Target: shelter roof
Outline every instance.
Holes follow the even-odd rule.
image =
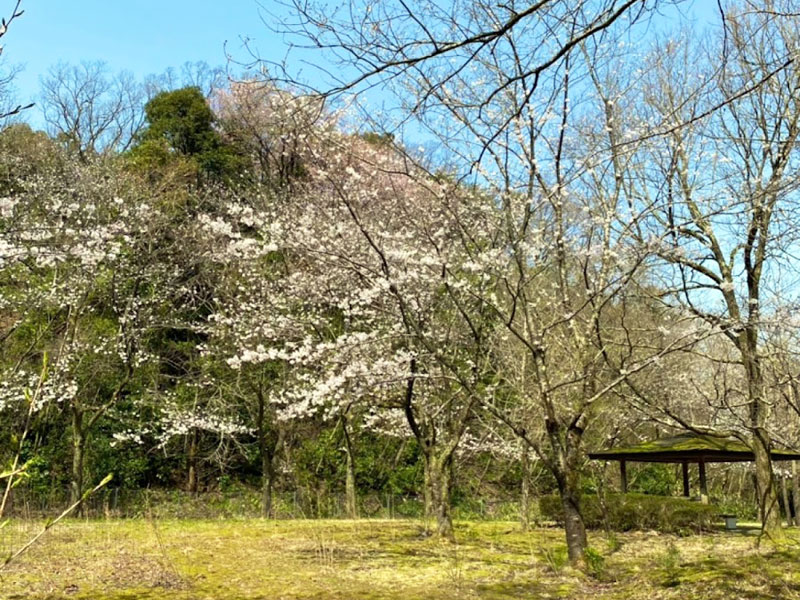
[[[754,454],[744,443],[736,439],[699,434],[688,433],[676,436],[647,441],[632,446],[618,447],[607,450],[588,453],[589,458],[594,459],[641,462],[730,462],[754,461]],[[771,455],[773,461],[800,460],[800,452],[773,448]]]

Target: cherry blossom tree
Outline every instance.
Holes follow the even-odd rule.
[[[234,375],[222,378],[228,397],[238,399],[256,436],[262,479],[261,515],[266,518],[273,516],[273,492],[277,475],[277,459],[291,427],[291,419],[281,418],[281,406],[277,403],[290,365],[274,348],[276,339],[287,331],[278,324],[279,314],[270,314],[269,308],[275,299],[273,280],[280,274],[275,258],[269,258],[274,252],[271,245],[264,246],[254,237],[243,237],[241,231],[263,226],[252,207],[231,204],[235,214],[227,215],[230,220],[203,218],[203,227],[211,241],[208,260],[223,266],[224,274],[215,294],[215,310],[208,326],[209,340],[203,352],[210,356],[215,355]]]
[[[306,130],[303,173],[293,193],[274,202],[270,216],[258,217],[262,251],[279,253],[283,271],[269,297],[269,328],[285,318],[283,332],[265,331],[260,347],[253,342],[240,359],[279,358],[292,365],[294,382],[283,391],[287,411],[340,410],[358,396],[373,406],[399,407],[421,448],[426,467],[426,498],[443,536],[452,537],[448,500],[455,454],[479,409],[506,424],[552,470],[564,500],[571,559],[581,560],[586,540],[580,515],[579,484],[583,434],[597,408],[614,388],[676,346],[694,340],[694,331],[660,348],[622,354],[616,348],[626,314],[617,304],[648,255],[618,225],[623,214],[635,223],[639,216],[630,210],[631,191],[612,175],[626,156],[619,148],[606,149],[606,133],[589,127],[608,107],[600,93],[590,96],[595,104],[575,113],[570,110],[572,95],[585,96],[592,83],[587,63],[577,54],[540,103],[521,106],[514,99],[533,97],[523,76],[509,91],[506,104],[495,103],[495,112],[483,112],[479,100],[486,91],[468,79],[457,79],[437,91],[439,101],[459,97],[448,118],[461,128],[461,135],[441,138],[442,145],[477,168],[479,184],[470,186],[447,174],[427,172],[400,148],[374,143],[340,130]],[[216,225],[235,248],[253,247],[256,242],[224,222]],[[503,61],[484,65],[486,86],[494,84],[493,74],[506,72]],[[502,142],[494,140],[497,126],[511,114]],[[583,84],[572,84],[569,71],[582,73]]]
[[[219,89],[210,101],[219,117],[220,125],[227,140],[246,153],[250,158],[255,180],[274,190],[285,189],[303,173],[303,161],[311,128],[325,127],[322,101],[312,97],[299,95],[283,89],[271,82],[257,79],[247,79],[233,82],[228,89]]]
[[[443,275],[439,254],[454,252],[459,227],[440,196],[447,187],[425,175],[420,182],[406,175],[411,166],[401,154],[330,125],[329,115],[312,130],[298,130],[299,140],[281,140],[296,147],[302,170],[291,192],[256,210],[243,202],[231,208],[228,220],[208,220],[208,228],[227,240],[227,250],[239,261],[272,257],[276,274],[261,283],[268,290],[235,305],[236,313],[225,315],[227,325],[240,327],[241,351],[229,361],[234,366],[280,361],[290,367],[275,403],[280,407],[280,419],[294,419],[319,413],[346,426],[357,406],[373,411],[400,410],[420,446],[426,467],[426,502],[443,537],[451,537],[450,496],[454,455],[469,423],[478,394],[484,359],[466,339],[452,298],[442,293]],[[452,376],[453,369],[475,384],[468,394]],[[440,362],[446,357],[451,367],[443,369]],[[482,335],[487,335],[490,327],[481,325]]]
[[[144,197],[138,179],[120,173],[113,161],[86,165],[62,154],[61,159],[35,170],[17,169],[6,183],[11,194],[5,200],[2,260],[4,275],[1,300],[15,321],[6,332],[7,343],[28,345],[9,366],[3,382],[6,395],[23,401],[34,373],[39,374],[43,355],[49,356],[46,378],[36,400],[36,412],[49,405],[69,415],[72,450],[71,500],[77,501],[83,493],[85,453],[88,438],[101,419],[108,417],[118,405],[138,395],[153,357],[145,341],[156,324],[175,273],[173,266],[159,258],[164,247],[157,244],[164,222],[156,204]],[[32,328],[37,335],[19,338]],[[8,157],[10,164],[24,157]]]

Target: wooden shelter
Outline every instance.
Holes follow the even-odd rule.
[[[644,462],[681,463],[683,468],[683,496],[690,496],[689,479],[689,463],[698,463],[701,497],[706,499],[708,495],[705,464],[715,462],[741,462],[754,461],[754,453],[740,440],[690,433],[680,435],[643,442],[632,446],[612,448],[608,450],[588,453],[590,459],[619,461],[620,465],[621,486],[623,492],[627,492],[627,462]],[[773,461],[787,461],[800,460],[800,452],[785,450],[772,450],[771,457]]]

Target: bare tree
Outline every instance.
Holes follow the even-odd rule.
[[[179,68],[170,67],[160,74],[147,77],[145,83],[147,99],[150,99],[160,92],[173,90],[185,87],[198,87],[206,98],[211,98],[218,92],[227,87],[228,78],[225,69],[221,67],[212,67],[202,60],[194,62],[186,62]]]
[[[107,64],[97,61],[71,65],[60,63],[50,68],[47,75],[41,79],[41,99],[43,114],[51,135],[60,136],[85,160],[91,156],[108,151],[124,151],[129,147],[143,123],[144,88],[129,73],[124,72],[111,76]]]
[[[17,115],[23,111],[33,107],[33,103],[15,105],[11,99],[11,92],[10,85],[18,71],[15,67],[4,74],[0,75],[0,110],[0,120],[4,120],[10,117]],[[12,22],[24,14],[24,10],[20,10],[22,0],[17,0],[9,17],[0,19],[0,39],[6,34]],[[1,55],[4,47],[0,44],[0,53]]]
[[[470,110],[481,116],[493,113],[499,104],[504,105],[508,95],[524,87],[525,95],[517,98],[518,111],[504,111],[503,118],[494,123],[494,132],[484,143],[493,143],[529,104],[536,102],[541,87],[581,43],[602,32],[619,27],[627,29],[639,22],[647,21],[657,6],[672,4],[673,0],[596,0],[576,3],[569,0],[546,0],[527,3],[503,3],[458,1],[444,4],[431,0],[392,3],[367,0],[351,0],[346,6],[332,14],[327,5],[299,0],[288,0],[287,5],[295,21],[276,19],[278,32],[287,36],[300,47],[321,49],[335,66],[335,72],[325,71],[321,74],[327,88],[310,90],[330,97],[344,93],[360,93],[375,88],[390,89],[398,95],[411,118],[431,113]],[[482,82],[480,94],[465,102],[451,92],[457,83],[475,81],[482,65],[499,63],[510,66],[507,71],[497,71],[490,82]],[[275,79],[299,83],[298,74],[287,72],[284,64],[269,63],[251,52],[258,65],[267,68]]]
[[[755,455],[758,499],[765,534],[780,536],[780,515],[770,456],[773,440],[769,427],[772,405],[767,391],[765,334],[791,295],[784,279],[794,271],[794,249],[798,239],[796,143],[800,134],[800,75],[793,63],[777,71],[794,53],[800,34],[800,21],[795,17],[778,17],[762,12],[728,10],[725,38],[715,42],[705,64],[722,63],[720,71],[701,74],[685,45],[674,41],[661,47],[649,71],[653,78],[645,105],[653,112],[643,119],[670,119],[680,125],[654,144],[649,156],[650,164],[638,173],[643,198],[657,210],[635,232],[641,242],[649,244],[662,261],[661,281],[667,297],[723,333],[735,350],[744,383],[744,401],[731,409],[741,411],[737,432],[749,443]],[[692,72],[698,84],[690,83],[687,73]],[[737,95],[740,89],[753,90],[746,96]],[[709,113],[707,106],[721,107]]]

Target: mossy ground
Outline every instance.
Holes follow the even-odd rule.
[[[313,599],[585,598],[618,599],[693,598],[800,599],[800,533],[790,529],[787,543],[778,548],[763,542],[758,548],[754,534],[724,532],[682,538],[645,532],[621,534],[610,540],[600,533],[591,536],[590,574],[566,566],[562,530],[542,527],[525,534],[511,522],[458,522],[456,544],[441,543],[427,535],[421,521],[275,521],[245,520],[189,521],[112,520],[64,523],[47,534],[36,547],[1,573],[0,599],[130,599],[154,600]],[[35,524],[16,522],[0,532],[0,552],[35,530]]]

